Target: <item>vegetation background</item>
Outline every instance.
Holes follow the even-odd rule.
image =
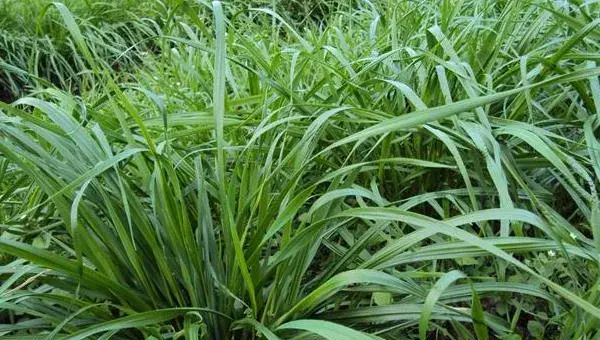
[[[0,0],[0,336],[4,339],[479,339],[594,339],[600,336],[600,206],[598,195],[600,172],[600,67],[600,2],[592,0],[366,0],[252,1],[132,0],[98,1]]]

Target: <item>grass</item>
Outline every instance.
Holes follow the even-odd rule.
[[[7,339],[180,339],[359,339],[438,338],[461,339],[592,339],[598,336],[600,309],[600,204],[598,198],[600,156],[599,3],[574,1],[338,1],[289,2],[119,1],[112,4],[90,1],[55,3],[33,0],[29,12],[23,2],[2,2],[0,137],[0,336]]]

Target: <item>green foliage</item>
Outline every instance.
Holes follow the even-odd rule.
[[[2,73],[0,112],[0,336],[9,339],[163,339],[271,339],[304,338],[347,339],[473,339],[594,338],[600,316],[600,203],[598,197],[600,162],[599,3],[528,1],[268,1],[114,1],[20,2],[3,0],[0,12],[0,69]]]
[[[4,93],[3,98],[17,97],[33,87],[51,82],[61,87],[77,94],[89,86],[90,76],[85,71],[85,64],[78,55],[70,35],[52,1],[48,0],[34,0],[26,1],[0,0],[0,92]],[[140,61],[137,54],[149,50],[151,38],[160,35],[160,23],[155,22],[155,18],[160,18],[162,8],[157,2],[149,0],[141,1],[124,0],[105,2],[76,0],[63,2],[77,16],[79,25],[86,34],[88,42],[94,46],[94,57],[107,64],[115,71],[130,67]]]

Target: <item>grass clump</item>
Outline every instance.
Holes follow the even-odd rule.
[[[29,60],[31,52],[10,52],[2,60],[5,71],[33,81],[12,83],[14,99],[0,106],[0,335],[7,338],[126,338],[249,339],[324,338],[328,339],[467,338],[592,338],[597,335],[599,307],[600,206],[598,201],[600,98],[598,58],[598,3],[519,1],[368,1],[346,4],[320,0],[318,18],[298,14],[283,1],[252,7],[236,2],[155,1],[132,16],[119,12],[113,21],[92,21],[94,5],[120,9],[128,4],[52,4],[46,10],[55,26],[41,30],[50,47],[65,46],[50,36],[63,34],[69,52],[47,51],[48,61],[63,58],[72,71]],[[130,25],[138,32],[119,40],[116,32]],[[114,59],[130,58],[129,66],[115,70]]]

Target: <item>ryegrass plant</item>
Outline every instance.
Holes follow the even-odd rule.
[[[50,0],[35,0],[23,1],[1,0],[0,5],[0,90],[5,98],[13,98],[24,94],[39,85],[43,87],[50,82],[77,95],[81,89],[90,87],[91,76],[84,62],[78,54],[68,30],[64,25],[59,14],[54,8]],[[153,38],[162,34],[160,30],[161,26],[155,19],[161,17],[166,9],[151,1],[120,0],[111,2],[66,1],[65,5],[78,17],[80,29],[85,32],[89,44],[94,46],[95,57],[110,66],[114,72],[129,68],[139,60],[138,56],[142,51],[150,52],[152,47],[147,44]]]
[[[285,3],[270,2],[254,8],[238,2],[157,1],[131,16],[120,14],[110,25],[82,19],[87,9],[69,10],[71,4],[53,4],[45,8],[70,48],[49,50],[58,42],[42,36],[48,44],[2,56],[4,69],[35,80],[25,88],[15,82],[20,98],[0,106],[0,335],[6,338],[182,338],[190,339],[313,338],[339,339],[404,338],[539,338],[590,339],[596,337],[600,315],[600,209],[597,186],[600,175],[600,145],[595,132],[600,124],[599,4],[594,2],[498,1],[367,1],[347,3],[320,0],[318,17],[286,12]],[[63,66],[52,68],[34,58],[39,48]],[[132,34],[120,39],[114,33],[134,16]],[[114,59],[130,59],[129,67],[115,70]],[[79,79],[76,88],[65,79]],[[19,44],[11,36],[6,44]]]

